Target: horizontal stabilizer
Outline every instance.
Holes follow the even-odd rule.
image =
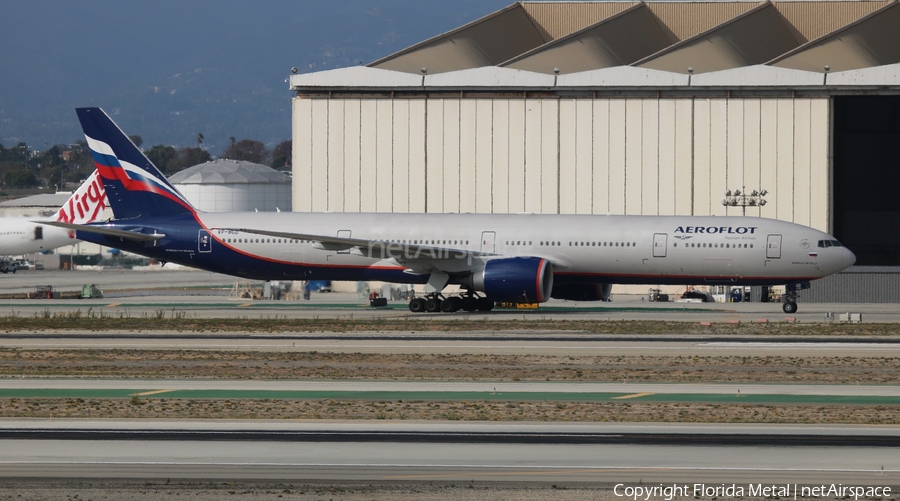
[[[117,229],[100,226],[89,225],[49,221],[44,221],[40,223],[43,224],[103,235],[116,237],[139,242],[158,241],[167,235],[157,233],[153,234],[149,234],[126,230]]]

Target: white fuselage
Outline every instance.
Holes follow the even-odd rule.
[[[41,252],[76,243],[74,231],[38,223],[39,218],[19,217],[0,218],[0,255],[7,256]]]
[[[351,250],[326,250],[312,240],[290,240],[236,232],[234,228],[243,228],[382,241],[479,252],[499,257],[530,256],[546,258],[552,262],[555,280],[620,283],[676,283],[755,282],[776,284],[820,278],[837,272],[853,264],[855,256],[843,246],[818,247],[819,241],[835,241],[829,234],[807,227],[777,220],[753,217],[552,215],[319,213],[199,213],[198,217],[203,225],[211,230],[214,239],[206,257],[227,256],[233,252],[271,262],[306,264],[321,270],[316,278],[328,279],[328,268],[367,267],[404,268],[395,261],[371,259]],[[173,255],[173,260],[178,261],[186,257]]]

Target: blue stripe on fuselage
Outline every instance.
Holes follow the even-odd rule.
[[[399,283],[426,283],[428,277],[408,274],[398,267],[382,267],[321,265],[306,263],[296,264],[257,256],[236,250],[214,239],[211,252],[199,252],[198,239],[201,226],[191,215],[175,218],[141,218],[132,223],[117,221],[102,225],[109,228],[150,233],[154,230],[167,236],[155,242],[136,242],[79,230],[76,237],[89,242],[143,255],[161,261],[170,262],[204,270],[252,279],[271,280],[281,277],[287,280],[312,280],[381,281]]]

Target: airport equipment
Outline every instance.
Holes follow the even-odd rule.
[[[103,298],[103,293],[101,289],[95,284],[83,284],[81,292],[80,299],[88,299]]]

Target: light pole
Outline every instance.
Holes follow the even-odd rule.
[[[725,197],[722,201],[723,206],[730,207],[742,207],[742,215],[746,217],[746,207],[763,207],[767,202],[763,197],[767,195],[767,190],[763,189],[759,191],[754,190],[750,193],[737,189],[733,191],[728,189],[725,193]]]
[[[23,166],[26,171],[28,168],[28,148],[27,144],[23,144],[19,146],[23,149]]]

